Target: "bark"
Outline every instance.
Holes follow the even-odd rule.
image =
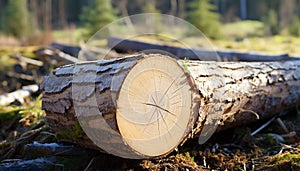
[[[285,113],[296,108],[300,99],[300,60],[287,60],[289,61],[266,62],[226,62],[204,61],[181,61],[183,68],[190,73],[193,80],[189,79],[190,85],[195,85],[195,89],[199,92],[199,96],[194,96],[193,102],[197,103],[194,107],[194,109],[200,101],[199,112],[191,118],[197,117],[195,125],[192,118],[189,125],[193,125],[193,130],[189,127],[185,130],[190,130],[189,135],[182,135],[186,138],[180,140],[184,143],[186,139],[198,136],[202,137],[201,142],[205,142],[213,133],[217,129],[222,130],[246,124]],[[73,80],[72,75],[79,71],[87,72],[90,65],[102,65],[100,73],[96,78],[98,81],[95,95],[98,103],[89,107],[91,116],[91,122],[96,117],[92,115],[92,108],[100,109],[106,122],[114,130],[118,130],[118,124],[114,118],[116,111],[112,98],[118,97],[111,94],[111,75],[116,72],[123,73],[121,77],[118,77],[119,84],[115,84],[113,90],[119,90],[123,80],[133,64],[140,57],[136,56],[131,58],[102,61],[91,63],[81,63],[79,69],[73,70],[71,65],[57,70],[53,75],[46,77],[42,85],[44,91],[43,102],[43,108],[47,113],[47,121],[50,126],[56,133],[60,133],[64,130],[70,130],[66,133],[76,132],[76,119],[82,115],[75,116],[74,103],[92,104],[87,100],[94,90],[90,81],[94,78],[88,75],[84,75]],[[117,135],[107,129],[103,129],[103,133],[99,133],[99,140],[107,144],[105,151],[115,150],[123,152],[122,157],[130,157],[134,154],[140,157],[149,157],[132,151]],[[82,131],[78,135],[71,137],[64,137],[65,139],[87,147],[97,148]],[[71,82],[73,87],[77,85],[85,87],[85,92],[78,91],[74,94],[72,99],[72,91]],[[95,125],[102,125],[106,123],[100,121]],[[114,143],[123,149],[115,149]],[[85,110],[83,105],[76,110]]]
[[[271,61],[288,60],[293,59],[288,54],[276,55],[259,54],[253,53],[245,53],[221,51],[211,51],[195,49],[190,49],[165,45],[161,45],[148,43],[131,40],[125,40],[120,38],[114,37],[110,37],[108,40],[108,46],[112,49],[122,53],[137,52],[152,49],[164,51],[170,53],[179,59],[187,58],[191,60],[212,61],[240,61],[255,62]]]
[[[188,68],[198,87],[201,97],[200,118],[196,126],[193,135],[198,135],[202,130],[201,134],[205,140],[210,137],[214,130],[218,127],[218,131],[247,124],[272,117],[281,114],[285,114],[291,110],[296,110],[300,99],[300,60],[289,60],[280,62],[217,62],[195,61],[191,61]],[[204,125],[200,123],[205,123]]]

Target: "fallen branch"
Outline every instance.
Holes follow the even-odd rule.
[[[0,95],[0,104],[1,106],[5,106],[9,105],[14,102],[17,101],[22,104],[24,103],[25,99],[31,96],[31,94],[37,92],[39,90],[39,86],[37,85],[30,85],[28,86],[24,86],[20,89],[10,93],[5,93],[7,94]]]
[[[17,60],[21,63],[29,64],[34,65],[39,67],[43,66],[43,62],[38,60],[31,59],[26,57],[24,57],[19,54],[14,54],[16,55],[11,55],[11,57],[16,59]]]
[[[32,81],[37,81],[38,79],[38,78],[31,75],[28,75],[20,73],[8,72],[7,75],[8,76],[10,77],[24,80],[30,81],[34,82]]]
[[[71,64],[81,61],[76,58],[65,53],[57,49],[47,48],[42,48],[35,51],[34,52],[39,58],[41,60],[46,62],[44,63],[51,63],[51,60],[55,60],[61,65]]]

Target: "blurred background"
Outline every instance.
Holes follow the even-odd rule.
[[[276,50],[280,52],[299,54],[292,44],[296,46],[299,44],[296,38],[300,36],[300,31],[299,12],[300,4],[299,0],[159,0],[57,0],[0,0],[0,46],[37,45],[44,45],[55,41],[72,44],[78,44],[81,40],[85,41],[100,28],[113,21],[119,18],[130,15],[147,12],[154,13],[169,14],[187,20],[201,30],[207,36],[214,40],[214,43],[217,48],[229,48],[247,50],[267,51],[271,52]],[[271,48],[269,42],[273,42]],[[129,20],[126,24],[130,24]]]
[[[79,51],[93,34],[106,25],[126,16],[143,13],[152,13],[169,14],[188,21],[200,30],[208,37],[215,49],[242,52],[255,52],[271,54],[287,54],[291,56],[300,56],[300,37],[300,0],[41,0],[0,0],[0,79],[2,80],[0,86],[0,93],[15,90],[26,84],[40,82],[41,76],[47,74],[50,70],[68,62],[59,63],[57,60],[53,62],[53,53],[51,58],[46,59],[45,55],[49,57],[45,50],[37,51],[42,48],[50,45],[61,50],[69,55],[77,57]],[[159,44],[178,45],[173,42],[169,42],[168,38],[161,36],[157,36],[155,41],[152,40],[150,42]],[[189,40],[191,45],[201,41],[199,37],[190,35]],[[130,28],[134,22],[127,18],[124,25]],[[118,26],[114,29],[124,31],[124,27]],[[145,36],[138,40],[146,41],[150,40]],[[100,43],[106,46],[106,39]],[[180,30],[176,30],[176,34],[181,34]],[[170,35],[172,26],[164,30],[170,30]],[[28,58],[38,61],[27,61]],[[18,80],[9,81],[12,77]],[[164,24],[167,28],[169,24]]]

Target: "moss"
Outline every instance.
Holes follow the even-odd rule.
[[[277,156],[273,159],[273,162],[286,161],[284,160],[291,161],[297,163],[299,163],[300,165],[300,154],[296,154],[284,153],[284,154]]]
[[[83,135],[84,135],[84,131],[82,129],[78,120],[76,120],[74,126],[74,128],[73,129],[61,130],[60,132],[56,133],[56,137],[57,139],[70,140],[74,142],[76,142],[77,139]]]
[[[183,62],[182,63],[183,68],[185,73],[190,74],[190,70],[189,72],[188,67],[190,63],[190,62],[188,58],[184,58]]]
[[[4,121],[13,119],[19,116],[19,112],[22,110],[21,107],[16,106],[12,106],[6,107],[0,106],[0,121],[3,120],[4,120]]]
[[[185,155],[185,159],[189,161],[194,162],[194,156],[192,157],[189,152],[186,152]]]

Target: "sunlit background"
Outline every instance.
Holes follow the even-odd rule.
[[[85,41],[100,28],[113,21],[119,18],[130,15],[147,12],[173,15],[186,20],[194,25],[198,28],[207,36],[212,39],[215,46],[219,49],[233,49],[243,51],[261,51],[271,53],[286,53],[297,55],[300,53],[297,47],[300,43],[297,38],[300,34],[299,10],[300,4],[299,0],[189,0],[166,0],[162,1],[152,0],[79,0],[16,0],[12,1],[8,0],[1,0],[0,5],[0,46],[37,45],[43,45],[48,44],[54,41],[71,44],[78,44]],[[125,23],[130,26],[131,22],[130,20]]]

